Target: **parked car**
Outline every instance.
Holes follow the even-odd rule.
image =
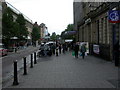
[[[5,48],[4,44],[0,43],[0,56],[4,56],[8,54],[8,49]]]

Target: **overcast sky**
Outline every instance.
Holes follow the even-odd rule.
[[[16,8],[22,13],[28,17],[34,22],[38,21],[38,24],[45,23],[48,28],[48,32],[51,34],[53,33],[51,32],[56,32],[56,34],[61,34],[61,32],[65,30],[68,24],[72,24],[73,22],[73,0],[6,0],[7,2],[11,4]]]

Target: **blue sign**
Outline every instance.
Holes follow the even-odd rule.
[[[120,11],[118,10],[110,10],[109,13],[108,17],[109,15],[109,22],[113,23],[117,23],[120,22]]]

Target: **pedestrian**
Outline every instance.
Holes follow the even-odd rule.
[[[56,48],[54,43],[52,46],[52,53],[55,54],[55,48]]]
[[[44,46],[44,53],[46,57],[47,55],[48,45],[46,43]]]
[[[79,48],[78,42],[76,42],[74,49],[75,53],[75,57],[78,58],[78,54]]]
[[[68,51],[68,43],[66,43],[66,51]]]
[[[80,51],[82,53],[82,57],[84,60],[86,49],[86,44],[82,44]]]
[[[58,56],[58,48],[60,47],[56,47],[56,56]]]
[[[45,55],[44,50],[44,44],[41,44],[40,49],[39,47],[40,52],[39,50],[38,54],[39,58],[40,56],[44,56]]]
[[[64,55],[65,54],[66,46],[65,42],[62,46],[63,50]]]
[[[61,55],[61,44],[59,44],[59,52]]]

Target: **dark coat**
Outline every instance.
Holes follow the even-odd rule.
[[[79,45],[75,45],[74,51],[75,49],[75,51],[79,51]]]

